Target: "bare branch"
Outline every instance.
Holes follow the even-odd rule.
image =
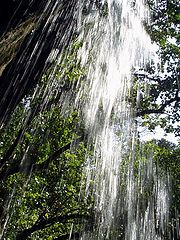
[[[146,115],[147,114],[160,114],[164,113],[166,107],[170,105],[171,103],[176,102],[180,102],[180,97],[178,95],[179,91],[177,89],[177,91],[174,98],[172,98],[169,100],[165,101],[165,103],[161,105],[158,109],[146,109],[138,112],[138,110],[136,114],[137,117]]]

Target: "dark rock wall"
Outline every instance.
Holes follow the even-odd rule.
[[[18,3],[12,5],[10,9],[9,18],[13,11],[15,11],[12,19],[6,22],[8,18],[4,18],[4,28],[6,32],[18,25],[21,24],[33,15],[38,18],[35,29],[26,35],[15,56],[6,67],[0,78],[0,126],[7,121],[8,117],[24,96],[35,86],[47,67],[47,59],[53,48],[61,50],[67,47],[71,39],[76,23],[75,14],[77,0],[51,0],[48,6],[46,6],[46,0],[38,0],[27,1],[23,0],[21,1],[15,1]],[[8,12],[8,6],[4,5],[6,9]],[[9,4],[13,2],[8,0]]]
[[[11,29],[13,29],[25,21],[31,16],[37,15],[41,13],[47,1],[45,0],[1,0],[0,7],[0,36],[7,32]]]

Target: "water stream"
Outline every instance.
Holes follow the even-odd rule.
[[[138,173],[135,173],[134,164],[136,151],[137,127],[134,120],[134,111],[128,103],[127,98],[129,95],[133,77],[132,74],[134,68],[143,68],[148,61],[152,56],[153,48],[150,39],[143,26],[144,21],[148,22],[149,14],[144,1],[109,0],[102,2],[99,12],[95,4],[86,5],[86,10],[90,8],[88,16],[80,14],[79,28],[81,32],[80,37],[83,42],[83,46],[79,54],[82,66],[87,68],[87,83],[81,86],[75,102],[83,112],[90,139],[94,144],[94,158],[88,161],[85,171],[87,176],[87,193],[93,183],[93,193],[95,197],[95,215],[96,221],[94,233],[84,233],[83,240],[90,239],[92,240],[97,239],[124,239],[128,240],[163,239],[156,232],[156,223],[163,229],[167,222],[168,210],[168,195],[167,190],[164,186],[164,179],[159,178],[155,173],[155,167],[152,162],[152,153],[147,158],[148,164],[139,166]],[[142,198],[145,193],[145,189],[150,183],[154,196],[150,196],[147,202]],[[124,161],[128,162],[126,168],[123,173],[122,168]],[[155,219],[153,209],[157,210],[157,219]],[[124,157],[128,151],[128,160]]]
[[[144,67],[153,56],[153,50],[150,38],[146,32],[143,23],[149,21],[149,12],[144,0],[107,0],[97,1],[83,0],[73,1],[62,12],[62,17],[77,18],[77,25],[78,41],[83,43],[77,54],[82,67],[86,72],[86,81],[79,80],[77,87],[77,93],[73,107],[79,110],[82,114],[88,134],[89,144],[93,144],[93,156],[87,156],[84,171],[86,175],[86,195],[94,194],[94,207],[95,221],[91,230],[85,230],[80,240],[163,240],[166,233],[166,226],[168,221],[169,203],[169,178],[162,174],[158,174],[158,168],[153,162],[153,150],[149,149],[147,154],[138,154],[139,160],[137,161],[137,153],[142,151],[137,142],[138,135],[135,117],[135,111],[127,101],[130,96],[131,88],[133,84],[133,71]],[[49,0],[45,10],[49,14],[43,28],[41,37],[37,42],[35,49],[29,57],[29,66],[33,67],[36,63],[44,45],[44,39],[49,35],[51,42],[46,63],[55,60],[62,62],[58,52],[64,51],[63,42],[69,42],[75,27],[73,19],[66,27],[65,32],[59,28],[57,22],[61,20],[58,14],[63,6],[59,6],[56,0],[54,5]],[[58,64],[51,72],[48,87],[37,86],[33,98],[42,97],[41,109],[46,108],[52,96],[58,95],[58,91],[62,91],[58,100],[63,112],[67,111],[68,105],[72,103],[71,97],[73,89],[68,96],[63,92],[59,83],[54,77]],[[29,69],[23,73],[29,79],[33,70]],[[51,32],[57,30],[57,34],[51,36]],[[36,55],[32,65],[31,58]],[[69,13],[65,14],[66,9],[69,9]],[[27,55],[22,55],[20,61]],[[52,13],[48,10],[51,5]]]

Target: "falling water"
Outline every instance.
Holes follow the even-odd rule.
[[[136,147],[137,131],[134,119],[134,112],[127,100],[132,84],[132,77],[133,69],[138,68],[143,68],[147,62],[152,56],[152,47],[150,39],[143,26],[143,22],[148,21],[148,10],[143,0],[136,1],[116,0],[111,0],[107,1],[102,1],[98,11],[95,3],[80,4],[80,8],[89,14],[80,14],[79,23],[80,38],[83,42],[82,48],[79,54],[82,66],[87,69],[87,83],[81,85],[76,101],[77,106],[83,110],[86,126],[89,132],[89,141],[94,143],[94,157],[87,160],[87,165],[85,168],[87,179],[86,195],[93,184],[95,223],[94,233],[84,233],[83,240],[90,239],[125,239],[129,240],[148,239],[161,239],[156,232],[156,220],[162,229],[167,222],[168,208],[168,194],[163,180],[154,173],[155,169],[152,162],[152,156],[148,156],[147,160],[148,164],[139,167],[138,177],[135,175],[134,166]],[[142,184],[152,184],[153,181],[155,184],[152,188],[153,193],[157,197],[151,196],[142,211],[140,204],[143,202],[139,193],[139,189],[145,192],[145,188]],[[124,163],[124,156],[129,152],[128,166],[123,174],[122,167]],[[158,220],[154,218],[154,208],[156,208]],[[126,189],[122,190],[123,185]]]
[[[134,119],[135,111],[128,102],[133,81],[133,71],[137,68],[143,68],[152,56],[152,47],[150,39],[144,28],[143,23],[149,21],[149,12],[143,0],[130,1],[126,0],[73,1],[62,11],[63,17],[75,18],[74,9],[78,8],[78,31],[79,37],[78,41],[83,43],[78,55],[82,67],[86,72],[86,81],[79,80],[77,87],[78,91],[74,106],[82,112],[89,138],[89,145],[93,144],[93,156],[87,156],[84,170],[86,174],[86,195],[91,194],[93,190],[95,219],[93,225],[93,230],[84,230],[81,240],[101,240],[105,239],[114,240],[162,240],[166,232],[166,226],[168,221],[169,189],[169,179],[162,174],[158,174],[158,167],[153,164],[153,151],[149,150],[149,155],[138,154],[140,160],[136,161],[136,152],[141,151],[137,147],[137,126]],[[74,24],[73,20],[68,23],[64,32],[57,27],[61,17],[57,13],[62,10],[56,0],[52,6],[52,1],[48,1],[44,13],[48,10],[47,17],[43,27],[41,38],[36,43],[34,52],[29,57],[29,67],[35,66],[45,44],[43,36],[47,37],[53,31],[58,33],[51,36],[50,50],[48,54],[47,62],[56,58],[55,54],[64,49],[63,42],[67,43],[72,34],[68,31],[74,31]],[[56,66],[50,75],[48,86],[37,86],[33,98],[42,97],[41,110],[46,107],[50,98],[61,91],[61,82],[54,78]],[[59,101],[64,113],[71,101],[71,93],[66,97],[62,90]],[[24,75],[29,79],[33,70],[27,68],[20,81]],[[23,61],[26,55],[22,55],[19,61]],[[69,14],[66,16],[65,11],[69,10]],[[143,196],[148,192],[148,198]],[[31,62],[33,55],[36,59]],[[27,81],[23,87],[26,87]],[[135,169],[133,164],[137,165]]]

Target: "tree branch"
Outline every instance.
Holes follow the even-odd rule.
[[[6,181],[7,178],[12,175],[19,172],[19,165],[20,163],[16,165],[13,164],[5,169],[3,169],[3,170],[0,174],[0,181]]]
[[[171,100],[164,101],[166,102],[159,107],[161,108],[155,109],[147,109],[139,111],[139,113],[137,110],[136,117],[143,116],[147,114],[160,114],[164,113],[166,107],[170,105],[171,103],[176,102],[180,102],[180,97],[178,96],[179,90],[177,90],[177,91],[174,98],[169,99]]]
[[[56,223],[68,223],[70,219],[71,220],[80,219],[90,220],[91,219],[92,221],[92,217],[87,215],[79,214],[70,214],[72,215],[59,216],[53,217],[43,220],[37,224],[33,225],[31,228],[25,229],[18,234],[17,233],[16,240],[25,240],[33,233],[37,231],[42,230]]]
[[[21,128],[18,133],[16,138],[13,143],[9,148],[5,154],[3,158],[0,162],[0,168],[2,168],[5,163],[9,160],[13,153],[16,147],[20,141],[22,136],[24,132],[23,128],[22,130]]]
[[[1,171],[6,162],[8,162],[12,156],[12,155],[15,150],[17,146],[20,142],[26,129],[26,126],[29,126],[31,123],[33,119],[39,111],[37,110],[39,110],[37,107],[33,109],[28,117],[25,121],[25,126],[19,130],[16,137],[14,141],[6,152],[4,156],[3,155],[3,159],[0,162],[0,168],[2,169],[0,169]]]
[[[60,148],[53,153],[52,155],[47,158],[47,160],[42,163],[38,164],[35,164],[33,165],[33,169],[34,171],[38,171],[44,169],[42,170],[47,170],[51,162],[58,158],[59,156],[60,155],[66,151],[66,150],[70,149],[71,145],[77,140],[81,140],[80,141],[84,138],[82,137],[78,138],[80,139],[75,139],[75,140],[69,143],[61,148]]]
[[[36,171],[47,170],[51,162],[55,160],[57,158],[63,153],[67,150],[70,149],[71,145],[72,144],[77,140],[81,141],[83,138],[84,137],[80,137],[79,139],[74,140],[74,141],[69,143],[61,148],[60,148],[57,150],[42,163],[38,164],[33,164],[33,163],[28,167],[29,171],[31,171],[33,165],[33,171]],[[20,168],[20,162],[16,164],[13,163],[9,166],[3,170],[1,170],[0,177],[0,181],[4,180],[5,181],[9,176],[19,172],[20,171],[22,172]]]

